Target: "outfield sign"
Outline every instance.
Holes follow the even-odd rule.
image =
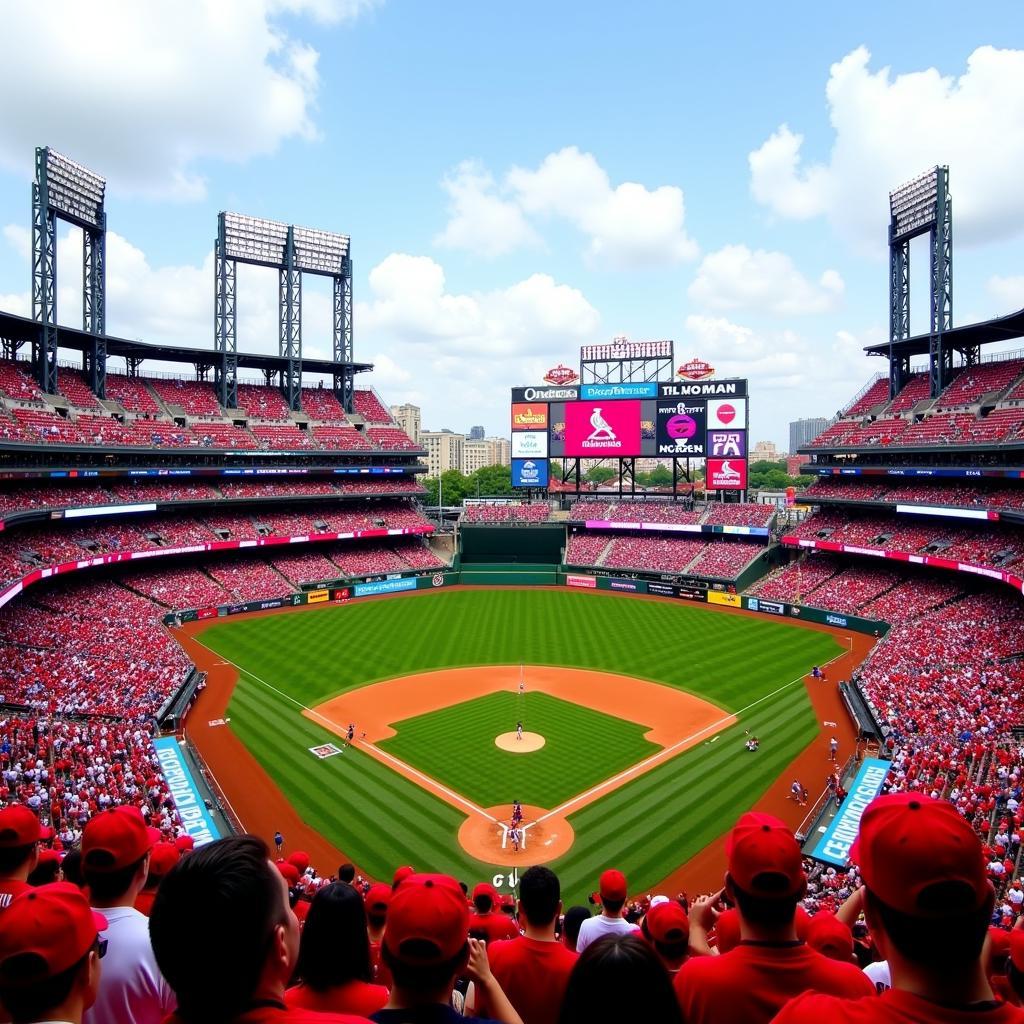
[[[566,585],[570,587],[593,589],[597,588],[597,581],[595,577],[591,576],[568,574],[566,577]]]
[[[512,459],[512,483],[513,487],[546,488],[549,482],[549,462],[545,459]]]
[[[197,847],[207,844],[222,837],[208,812],[204,801],[182,754],[180,746],[174,737],[157,737],[153,742],[164,778],[182,823]]]
[[[585,384],[580,387],[580,399],[587,400],[597,400],[641,398],[653,399],[658,397],[658,384],[654,382],[615,383]]]
[[[417,581],[415,577],[356,584],[354,588],[354,596],[359,597],[413,590],[417,589]]]
[[[879,759],[869,758],[864,760],[841,807],[810,855],[817,860],[842,868],[847,865],[850,850],[858,835],[861,817],[867,807],[880,793],[892,763]]]

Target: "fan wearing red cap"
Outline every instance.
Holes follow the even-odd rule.
[[[641,924],[641,933],[652,946],[668,972],[672,975],[676,974],[687,958],[690,926],[687,915],[680,904],[672,899],[650,907]]]
[[[27,880],[37,865],[41,832],[40,822],[34,813],[26,806],[19,804],[12,804],[0,809],[0,913],[10,905],[14,897],[31,888]]]
[[[108,942],[103,975],[97,1000],[85,1017],[86,1024],[104,1024],[109,1020],[134,1024],[159,1024],[174,1008],[174,995],[158,969],[150,941],[147,918],[133,906],[147,879],[152,851],[160,836],[157,830],[148,827],[139,809],[133,806],[118,806],[100,812],[92,817],[83,830],[81,846],[83,875],[93,908],[101,911],[109,923],[102,937]]]
[[[600,915],[585,920],[581,926],[576,946],[577,952],[582,954],[588,945],[605,935],[626,934],[638,931],[637,927],[625,920],[622,913],[628,893],[626,876],[620,871],[613,868],[603,872],[599,881],[599,892],[602,910]]]
[[[808,994],[794,1001],[777,1019],[786,1022],[875,1022],[945,1021],[1005,1023],[1024,1022],[1024,1009],[996,1001],[986,975],[982,955],[994,904],[994,891],[987,877],[981,843],[971,826],[950,803],[907,792],[877,798],[865,809],[849,859],[859,866],[864,885],[864,911],[875,944],[888,963],[893,986],[873,1000],[840,999]]]
[[[92,911],[82,893],[73,885],[58,882],[33,889],[14,898],[4,915],[0,935],[0,1002],[16,1022],[58,1021],[80,1024],[86,1011],[95,1001],[99,986],[101,949],[99,932],[107,927],[106,918]]]
[[[176,844],[168,842],[158,842],[154,846],[150,856],[149,870],[145,885],[137,897],[134,905],[137,910],[148,917],[159,885],[163,878],[178,861],[181,855]]]
[[[475,912],[470,921],[469,935],[488,942],[514,938],[519,935],[519,931],[512,919],[499,909],[501,902],[498,893],[490,883],[483,882],[476,885],[472,893],[472,899]]]
[[[465,1019],[451,1007],[452,992],[457,978],[466,974],[502,1021],[521,1024],[521,1020],[491,973],[484,943],[469,936],[470,915],[463,891],[454,877],[434,874],[412,874],[404,878],[393,892],[388,911],[388,919],[383,942],[383,956],[392,973],[394,983],[387,1005],[373,1015],[373,1020],[385,1024],[460,1024]]]
[[[364,902],[367,920],[367,932],[375,982],[391,987],[391,973],[381,959],[381,949],[392,892],[392,887],[380,882],[369,887],[364,896]]]
[[[734,949],[717,957],[701,956],[688,959],[674,979],[675,989],[686,1024],[753,1024],[770,1021],[789,999],[809,989],[852,997],[874,994],[873,986],[855,965],[831,960],[806,945],[797,935],[796,918],[797,903],[804,896],[806,881],[800,848],[789,828],[776,817],[751,811],[743,815],[726,838],[727,870],[724,887],[738,914],[741,941]]]
[[[526,870],[520,878],[518,909],[523,934],[513,939],[495,942],[488,946],[487,952],[493,974],[526,1024],[556,1024],[570,976],[578,957],[556,938],[556,925],[562,910],[559,878],[547,867],[535,866]],[[475,1009],[485,1015],[492,1010],[483,999],[477,997]]]

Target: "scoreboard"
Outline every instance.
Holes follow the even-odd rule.
[[[566,387],[525,387],[512,389],[511,418],[512,472],[514,487],[547,487],[549,458],[690,458],[707,459],[706,488],[746,491],[749,415],[746,379],[696,381],[588,384]]]

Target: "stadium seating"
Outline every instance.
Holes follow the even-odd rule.
[[[23,362],[15,362],[8,360],[0,360],[0,392],[9,398],[25,401],[38,401],[40,393],[32,375],[30,364]]]
[[[602,563],[607,567],[614,568],[683,573],[704,549],[704,544],[698,540],[646,535],[631,535],[616,537]]]
[[[151,388],[166,406],[180,407],[188,417],[222,417],[222,412],[211,384],[199,381],[164,378],[140,378]]]
[[[108,373],[106,379],[105,390],[107,399],[118,402],[126,411],[147,415],[160,415],[160,408],[143,379]]]
[[[76,408],[98,410],[102,407],[96,397],[90,389],[82,374],[78,371],[61,367],[58,378],[58,391]]]
[[[707,514],[702,521],[707,524],[716,524],[767,528],[777,514],[777,509],[772,505],[760,503],[729,503],[711,502],[707,507]]]
[[[367,390],[355,390],[353,394],[353,402],[355,411],[369,423],[380,424],[389,424],[393,422],[390,413],[379,400],[374,392]]]
[[[237,387],[237,396],[238,408],[243,409],[251,419],[278,421],[288,421],[291,411],[279,388],[272,386],[239,383]]]
[[[366,432],[377,447],[384,451],[416,450],[422,447],[416,443],[403,431],[396,427],[386,427],[370,426]]]
[[[611,535],[595,533],[578,532],[570,535],[565,554],[565,563],[572,565],[602,565],[602,554],[611,543],[613,539]]]
[[[889,377],[883,376],[871,384],[860,398],[856,400],[841,413],[842,417],[852,417],[867,414],[881,404],[888,401],[889,395]]]
[[[801,500],[812,502],[817,498],[829,498],[852,501],[874,501],[888,503],[918,504],[975,508],[1024,508],[1024,487],[1009,487],[987,486],[973,482],[967,483],[952,479],[946,480],[907,481],[903,478],[892,478],[885,482],[874,483],[839,477],[830,477],[817,480],[801,495]]]
[[[328,424],[317,424],[313,426],[312,437],[312,445],[326,450],[372,450],[373,446],[371,441],[366,435],[352,427]]]
[[[294,424],[281,424],[262,423],[251,425],[250,430],[259,442],[259,446],[264,449],[293,451],[309,449],[317,447],[310,432],[301,430]]]
[[[233,557],[229,559],[222,559],[206,564],[205,570],[230,596],[231,600],[239,602],[266,600],[294,592],[296,588],[286,579],[263,560],[258,558]]]
[[[928,373],[917,373],[912,376],[894,398],[889,410],[890,414],[898,414],[908,412],[919,402],[928,399],[930,392],[930,379]]]
[[[735,578],[764,548],[740,542],[717,541],[705,544],[701,553],[689,566],[688,572],[695,575],[731,579]]]
[[[464,523],[540,522],[548,520],[551,510],[547,503],[510,503],[500,505],[468,505],[464,507],[461,518]]]
[[[320,422],[331,422],[342,424],[346,422],[346,415],[340,403],[332,390],[326,387],[302,387],[301,392],[301,401],[302,411],[308,415],[312,420]]]
[[[945,387],[936,404],[936,408],[948,408],[965,407],[979,401],[986,395],[1003,391],[1024,372],[1024,360],[1005,360],[985,363],[964,369],[953,382]]]

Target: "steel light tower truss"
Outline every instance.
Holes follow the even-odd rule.
[[[582,384],[595,383],[599,384],[649,382],[672,379],[675,371],[672,340],[642,342],[632,342],[624,337],[615,337],[610,345],[581,346],[580,375]]]
[[[307,273],[332,278],[334,293],[333,360],[344,364],[335,375],[335,389],[346,411],[352,411],[353,372],[352,367],[352,290],[349,236],[221,211],[218,218],[218,233],[215,251],[215,311],[216,385],[221,403],[230,408],[237,407],[236,265],[240,262],[279,270],[279,355],[287,361],[280,380],[281,389],[291,410],[298,411],[301,406],[302,355],[302,274]]]
[[[929,234],[930,278],[929,374],[931,396],[936,398],[950,378],[953,351],[943,345],[943,334],[952,328],[952,207],[949,189],[949,169],[945,166],[935,166],[890,194],[889,248],[890,252],[890,398],[904,386],[910,372],[909,356],[896,353],[895,346],[910,336],[910,241],[921,234]],[[962,352],[969,366],[978,360],[977,347]]]
[[[40,338],[33,351],[33,362],[39,386],[47,393],[57,394],[56,221],[60,219],[76,225],[83,230],[83,329],[93,337],[91,346],[86,350],[84,367],[90,388],[101,398],[105,397],[106,353],[105,334],[105,233],[106,229],[105,196],[105,179],[49,147],[38,147],[35,152],[35,178],[32,185],[32,316],[41,326]]]

